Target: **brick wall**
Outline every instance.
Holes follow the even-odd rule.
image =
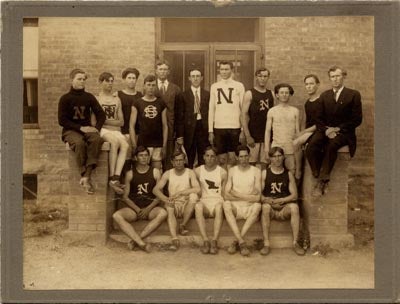
[[[332,65],[339,65],[346,69],[348,73],[345,85],[359,91],[362,96],[364,121],[357,130],[358,144],[356,155],[351,162],[351,167],[373,167],[374,125],[374,22],[373,17],[342,17],[293,17],[287,18],[281,17],[265,18],[265,62],[267,67],[271,69],[270,87],[280,82],[289,82],[294,88],[295,93],[292,99],[293,104],[302,108],[307,96],[303,84],[303,78],[306,74],[314,73],[319,76],[321,83],[320,92],[330,88],[327,73],[328,68]]]

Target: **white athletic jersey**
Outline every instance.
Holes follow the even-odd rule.
[[[213,130],[213,128],[222,129],[236,129],[241,127],[240,119],[241,111],[245,89],[243,84],[230,78],[226,80],[221,80],[211,85],[210,93],[209,114],[209,131]]]
[[[114,95],[108,95],[100,94],[100,95],[96,97],[99,103],[103,109],[106,115],[106,121],[111,121],[115,120],[122,119],[122,117],[118,118],[118,111],[121,106],[121,102],[118,96]],[[121,128],[117,126],[113,126],[105,124],[103,127],[109,130],[116,130],[120,132]]]
[[[189,173],[190,169],[186,168],[185,167],[185,172],[181,175],[180,176],[175,173],[175,169],[173,168],[169,170],[169,182],[168,187],[169,195],[171,196],[180,191],[185,190],[191,188],[190,179],[190,175]]]
[[[249,166],[249,168],[245,171],[241,171],[237,165],[229,169],[231,170],[232,182],[232,189],[240,193],[245,194],[252,194],[255,188],[257,173],[260,169],[254,166]]]
[[[221,173],[222,167],[218,166],[212,171],[208,171],[206,170],[204,165],[200,165],[200,170],[199,179],[202,192],[201,198],[204,199],[213,198],[217,198],[221,199],[222,197],[222,188]]]
[[[277,146],[282,148],[285,154],[294,154],[293,145],[293,141],[295,137],[296,133],[296,116],[299,117],[299,111],[296,107],[290,106],[280,106],[278,105],[270,109],[267,115],[272,118],[272,142],[271,147]]]

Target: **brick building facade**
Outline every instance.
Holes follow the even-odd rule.
[[[255,18],[254,32],[256,37],[250,42],[225,42],[229,47],[223,48],[219,42],[213,41],[170,42],[166,30],[168,23],[158,18],[51,18],[41,17],[38,21],[38,123],[34,126],[25,126],[23,137],[24,174],[36,174],[38,202],[60,202],[69,200],[68,180],[69,176],[68,152],[61,140],[61,129],[57,121],[57,109],[60,96],[69,90],[70,82],[68,75],[71,69],[79,67],[87,71],[89,77],[86,86],[87,91],[97,95],[99,91],[97,76],[104,71],[108,71],[116,75],[115,90],[121,89],[121,71],[131,65],[142,71],[137,85],[140,91],[143,81],[143,76],[153,71],[155,60],[160,57],[171,58],[172,64],[182,50],[186,50],[185,57],[190,64],[190,55],[203,52],[202,62],[205,66],[206,88],[215,78],[215,63],[224,56],[248,56],[247,63],[251,63],[253,69],[263,64],[271,70],[270,88],[280,82],[287,82],[293,85],[295,93],[292,99],[293,104],[302,108],[306,96],[303,83],[303,76],[311,72],[319,75],[321,82],[321,92],[329,87],[327,68],[335,63],[347,69],[348,75],[345,85],[360,91],[362,96],[364,120],[361,126],[357,129],[358,139],[358,150],[351,164],[350,174],[373,170],[374,124],[374,23],[373,17],[289,17]],[[178,80],[182,76],[175,67],[173,78]],[[250,74],[249,70],[243,71],[242,76]],[[186,71],[184,62],[182,71]]]

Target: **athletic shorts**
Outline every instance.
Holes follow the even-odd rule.
[[[211,218],[215,217],[215,208],[218,203],[223,203],[223,199],[221,198],[201,198],[199,202],[203,204],[203,207],[206,211],[207,209],[208,216]]]
[[[239,144],[239,139],[241,130],[239,129],[214,129],[214,136],[215,146],[217,150],[217,154],[223,154],[229,152],[234,152]]]
[[[279,210],[271,208],[270,213],[270,219],[279,220],[279,221],[283,221],[287,220],[291,218],[291,214],[290,205],[295,204],[297,205],[297,203],[287,203],[289,204],[285,204],[283,208]]]
[[[183,214],[186,206],[190,200],[196,201],[197,199],[197,195],[193,193],[187,196],[181,196],[175,199],[174,202],[174,211],[175,217],[179,218],[183,218]]]
[[[241,220],[239,219],[243,219],[245,220],[250,216],[252,207],[255,203],[254,202],[244,201],[230,201],[230,202],[236,211],[236,219]]]
[[[266,163],[265,150],[265,144],[263,143],[255,143],[255,145],[253,148],[249,146],[248,146],[250,150],[249,161],[251,163],[255,163],[259,162]]]
[[[162,161],[162,148],[160,147],[147,147],[150,153],[150,159],[153,161]]]
[[[116,138],[120,140],[122,140],[126,141],[126,139],[124,135],[119,131],[115,130],[110,130],[105,128],[101,128],[100,132],[100,136],[102,137],[107,134],[111,134]]]

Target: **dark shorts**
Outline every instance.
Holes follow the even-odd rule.
[[[215,144],[215,146],[217,150],[217,154],[223,154],[229,152],[234,152],[239,144],[240,129],[214,129],[215,138],[214,136]]]

